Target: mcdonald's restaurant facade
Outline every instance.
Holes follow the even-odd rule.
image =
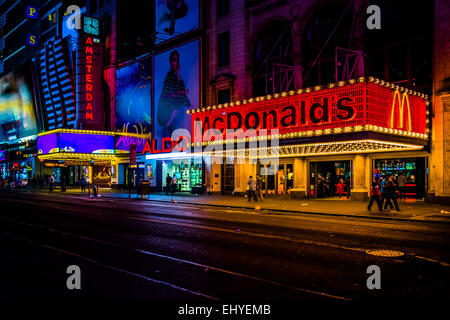
[[[408,199],[427,199],[429,186],[430,132],[431,128],[428,96],[373,77],[362,77],[357,79],[259,97],[225,104],[194,109],[187,111],[191,116],[193,146],[202,149],[205,161],[205,179],[207,192],[214,194],[242,194],[246,192],[248,178],[259,174],[263,180],[263,192],[267,195],[296,198],[337,198],[337,184],[342,179],[344,186],[343,198],[363,201],[369,199],[371,183],[375,177],[405,174],[406,180],[406,195]]]

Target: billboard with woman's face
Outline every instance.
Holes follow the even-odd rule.
[[[33,91],[28,80],[30,76],[24,65],[16,70],[0,78],[0,142],[11,141],[22,138],[38,134],[37,122],[34,103]]]
[[[155,7],[155,27],[157,34],[157,38],[156,43],[162,42],[182,34],[198,28],[199,26],[199,0],[156,0]]]
[[[200,94],[199,89],[200,74],[199,65],[199,41],[197,40],[157,55],[154,59],[155,73],[154,85],[155,91],[155,99],[154,103],[155,107],[154,136],[159,142],[165,137],[171,137],[174,130],[181,128],[186,129],[190,131],[190,118],[185,112],[192,107],[198,107]]]

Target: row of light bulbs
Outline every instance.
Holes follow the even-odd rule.
[[[291,96],[296,94],[300,94],[309,93],[315,91],[319,91],[324,89],[328,89],[337,87],[341,87],[347,85],[351,85],[357,83],[362,83],[367,81],[385,87],[416,96],[428,100],[428,96],[422,93],[409,89],[400,86],[374,77],[360,77],[357,79],[351,79],[347,81],[340,81],[335,83],[331,83],[327,85],[319,85],[302,89],[292,90],[285,92],[280,93],[276,93],[272,95],[260,96],[255,98],[245,99],[241,101],[237,101],[223,104],[216,105],[200,108],[188,110],[186,112],[187,114],[191,114],[236,106],[243,105],[250,103],[280,98],[281,97]]]
[[[195,146],[203,146],[228,143],[240,143],[254,141],[269,140],[273,138],[278,139],[298,138],[305,137],[319,136],[331,134],[345,133],[366,131],[370,131],[384,133],[394,135],[424,139],[428,139],[428,134],[418,133],[372,125],[358,125],[356,126],[352,126],[340,128],[333,128],[312,130],[301,132],[296,132],[263,136],[258,136],[242,138],[208,141],[193,143],[190,145]],[[426,132],[430,132],[428,128]]]

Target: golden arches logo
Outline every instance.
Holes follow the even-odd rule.
[[[400,118],[400,128],[403,128],[403,122],[405,101],[406,101],[406,104],[408,112],[408,131],[412,131],[411,117],[409,99],[407,93],[405,92],[401,95],[399,91],[397,89],[394,94],[391,110],[391,125],[390,123],[391,128],[394,128],[394,117],[395,111],[396,101],[398,101]]]

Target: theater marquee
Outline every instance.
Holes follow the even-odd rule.
[[[427,101],[425,95],[371,77],[332,84],[303,89],[215,106],[188,111],[192,116],[193,142],[205,142],[218,139],[217,135],[213,138],[211,129],[217,129],[220,133],[222,140],[226,139],[226,130],[255,130],[258,135],[269,135],[272,129],[278,129],[281,138],[294,136],[298,137],[359,131],[378,131],[386,133],[421,138],[427,138]]]

